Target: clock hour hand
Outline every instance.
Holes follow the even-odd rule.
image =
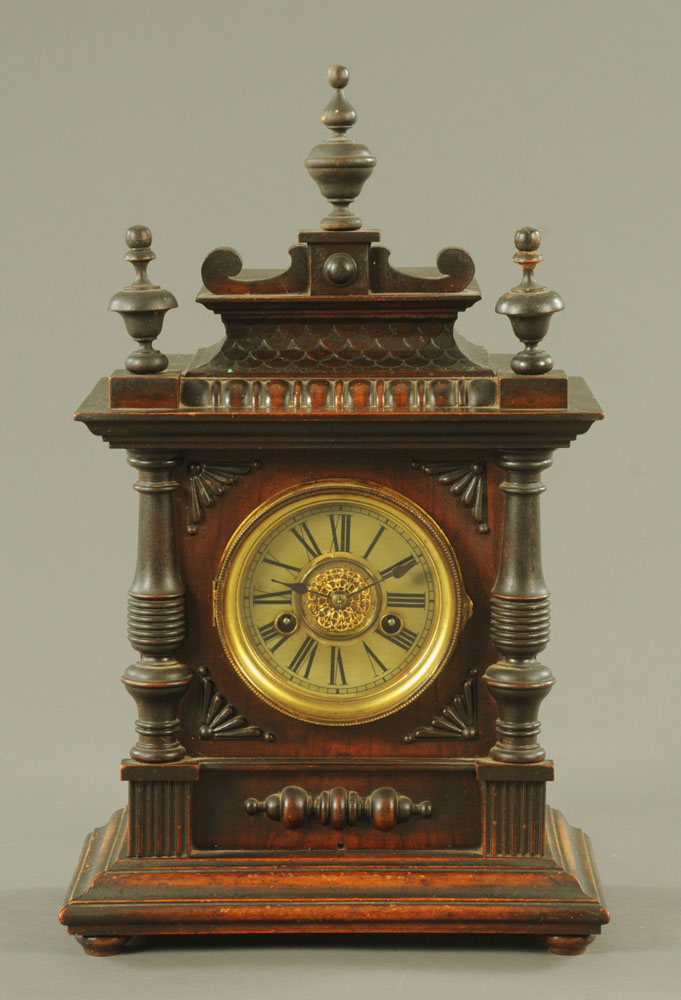
[[[324,598],[328,598],[328,594],[327,594],[308,588],[306,584],[302,582],[297,582],[291,583],[273,579],[272,582],[285,587],[300,595],[311,594]]]

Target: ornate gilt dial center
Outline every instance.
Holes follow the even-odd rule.
[[[308,590],[303,603],[304,613],[310,624],[327,633],[338,636],[344,633],[356,633],[372,622],[376,611],[376,601],[373,588],[375,582],[363,568],[347,563],[325,567],[309,576],[306,582]]]

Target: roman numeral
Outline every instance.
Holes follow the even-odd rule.
[[[254,594],[252,599],[254,604],[279,605],[291,605],[291,590],[283,590],[274,592],[262,592]]]
[[[375,677],[377,674],[376,667],[378,667],[382,673],[386,673],[387,668],[367,643],[363,640],[363,645],[368,656],[374,675]]]
[[[264,557],[263,562],[273,566],[288,570],[292,572],[296,573],[300,572],[301,568],[284,563],[274,558],[270,557]]]
[[[379,527],[379,529],[362,557],[367,560],[373,549],[379,540],[382,534],[385,530],[385,526]]]
[[[332,546],[335,551],[350,552],[351,523],[351,515],[347,514],[336,515],[330,514],[329,517],[331,527],[332,541]],[[340,521],[340,536],[338,532],[338,525]]]
[[[384,632],[381,632],[382,637],[395,644],[406,651],[410,648],[417,637],[416,633],[405,627],[400,633],[394,635],[390,635]]]
[[[260,633],[264,642],[268,644],[273,643],[271,647],[272,651],[277,650],[291,635],[281,634],[276,628],[273,621],[264,625],[259,627]]]
[[[397,573],[398,576],[401,576],[416,565],[416,561],[413,555],[409,555],[381,571],[381,578],[387,578]]]
[[[425,608],[425,593],[421,592],[414,593],[398,592],[387,592],[386,597],[386,603],[388,607],[403,608]]]
[[[307,636],[292,659],[287,668],[297,674],[302,666],[305,664],[304,678],[308,678],[318,646],[318,642],[311,637]]]
[[[295,538],[303,545],[309,556],[313,558],[320,555],[321,551],[313,535],[312,535],[306,522],[302,521],[300,524],[301,532],[296,528],[290,529]]]
[[[332,686],[343,685],[347,684],[343,666],[341,651],[339,647],[332,646],[330,652],[331,656],[330,665],[330,679],[329,684]]]

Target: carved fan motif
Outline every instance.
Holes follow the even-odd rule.
[[[272,733],[250,723],[217,689],[207,668],[201,666],[198,671],[201,678],[201,694],[199,736],[203,739],[225,740],[230,739],[248,739],[272,741],[274,737]]]
[[[234,486],[239,482],[241,477],[260,467],[261,462],[255,461],[247,464],[224,465],[190,464],[188,469],[187,530],[189,534],[196,534],[198,526],[203,517],[203,509],[213,506],[217,498],[223,495],[228,486]]]
[[[413,462],[414,468],[420,469],[428,475],[436,476],[438,481],[449,488],[449,492],[458,497],[463,506],[471,509],[472,516],[478,525],[478,530],[482,533],[487,533],[489,529],[487,522],[486,467],[484,463],[458,462],[444,462]]]
[[[476,686],[477,671],[472,669],[463,685],[462,691],[454,696],[449,704],[444,706],[441,710],[441,714],[432,719],[430,725],[416,728],[412,733],[405,735],[404,742],[409,743],[419,739],[463,739],[470,740],[478,737],[477,701]]]

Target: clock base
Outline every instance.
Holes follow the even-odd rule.
[[[589,837],[567,824],[561,813],[546,807],[547,852],[544,857],[484,857],[477,851],[391,852],[358,852],[340,857],[314,852],[235,852],[217,857],[206,852],[182,858],[128,858],[127,853],[128,809],[117,811],[106,826],[97,829],[87,838],[60,919],[80,941],[88,955],[103,956],[118,953],[131,935],[258,933],[509,933],[540,936],[554,955],[580,955],[609,918],[602,896]]]

